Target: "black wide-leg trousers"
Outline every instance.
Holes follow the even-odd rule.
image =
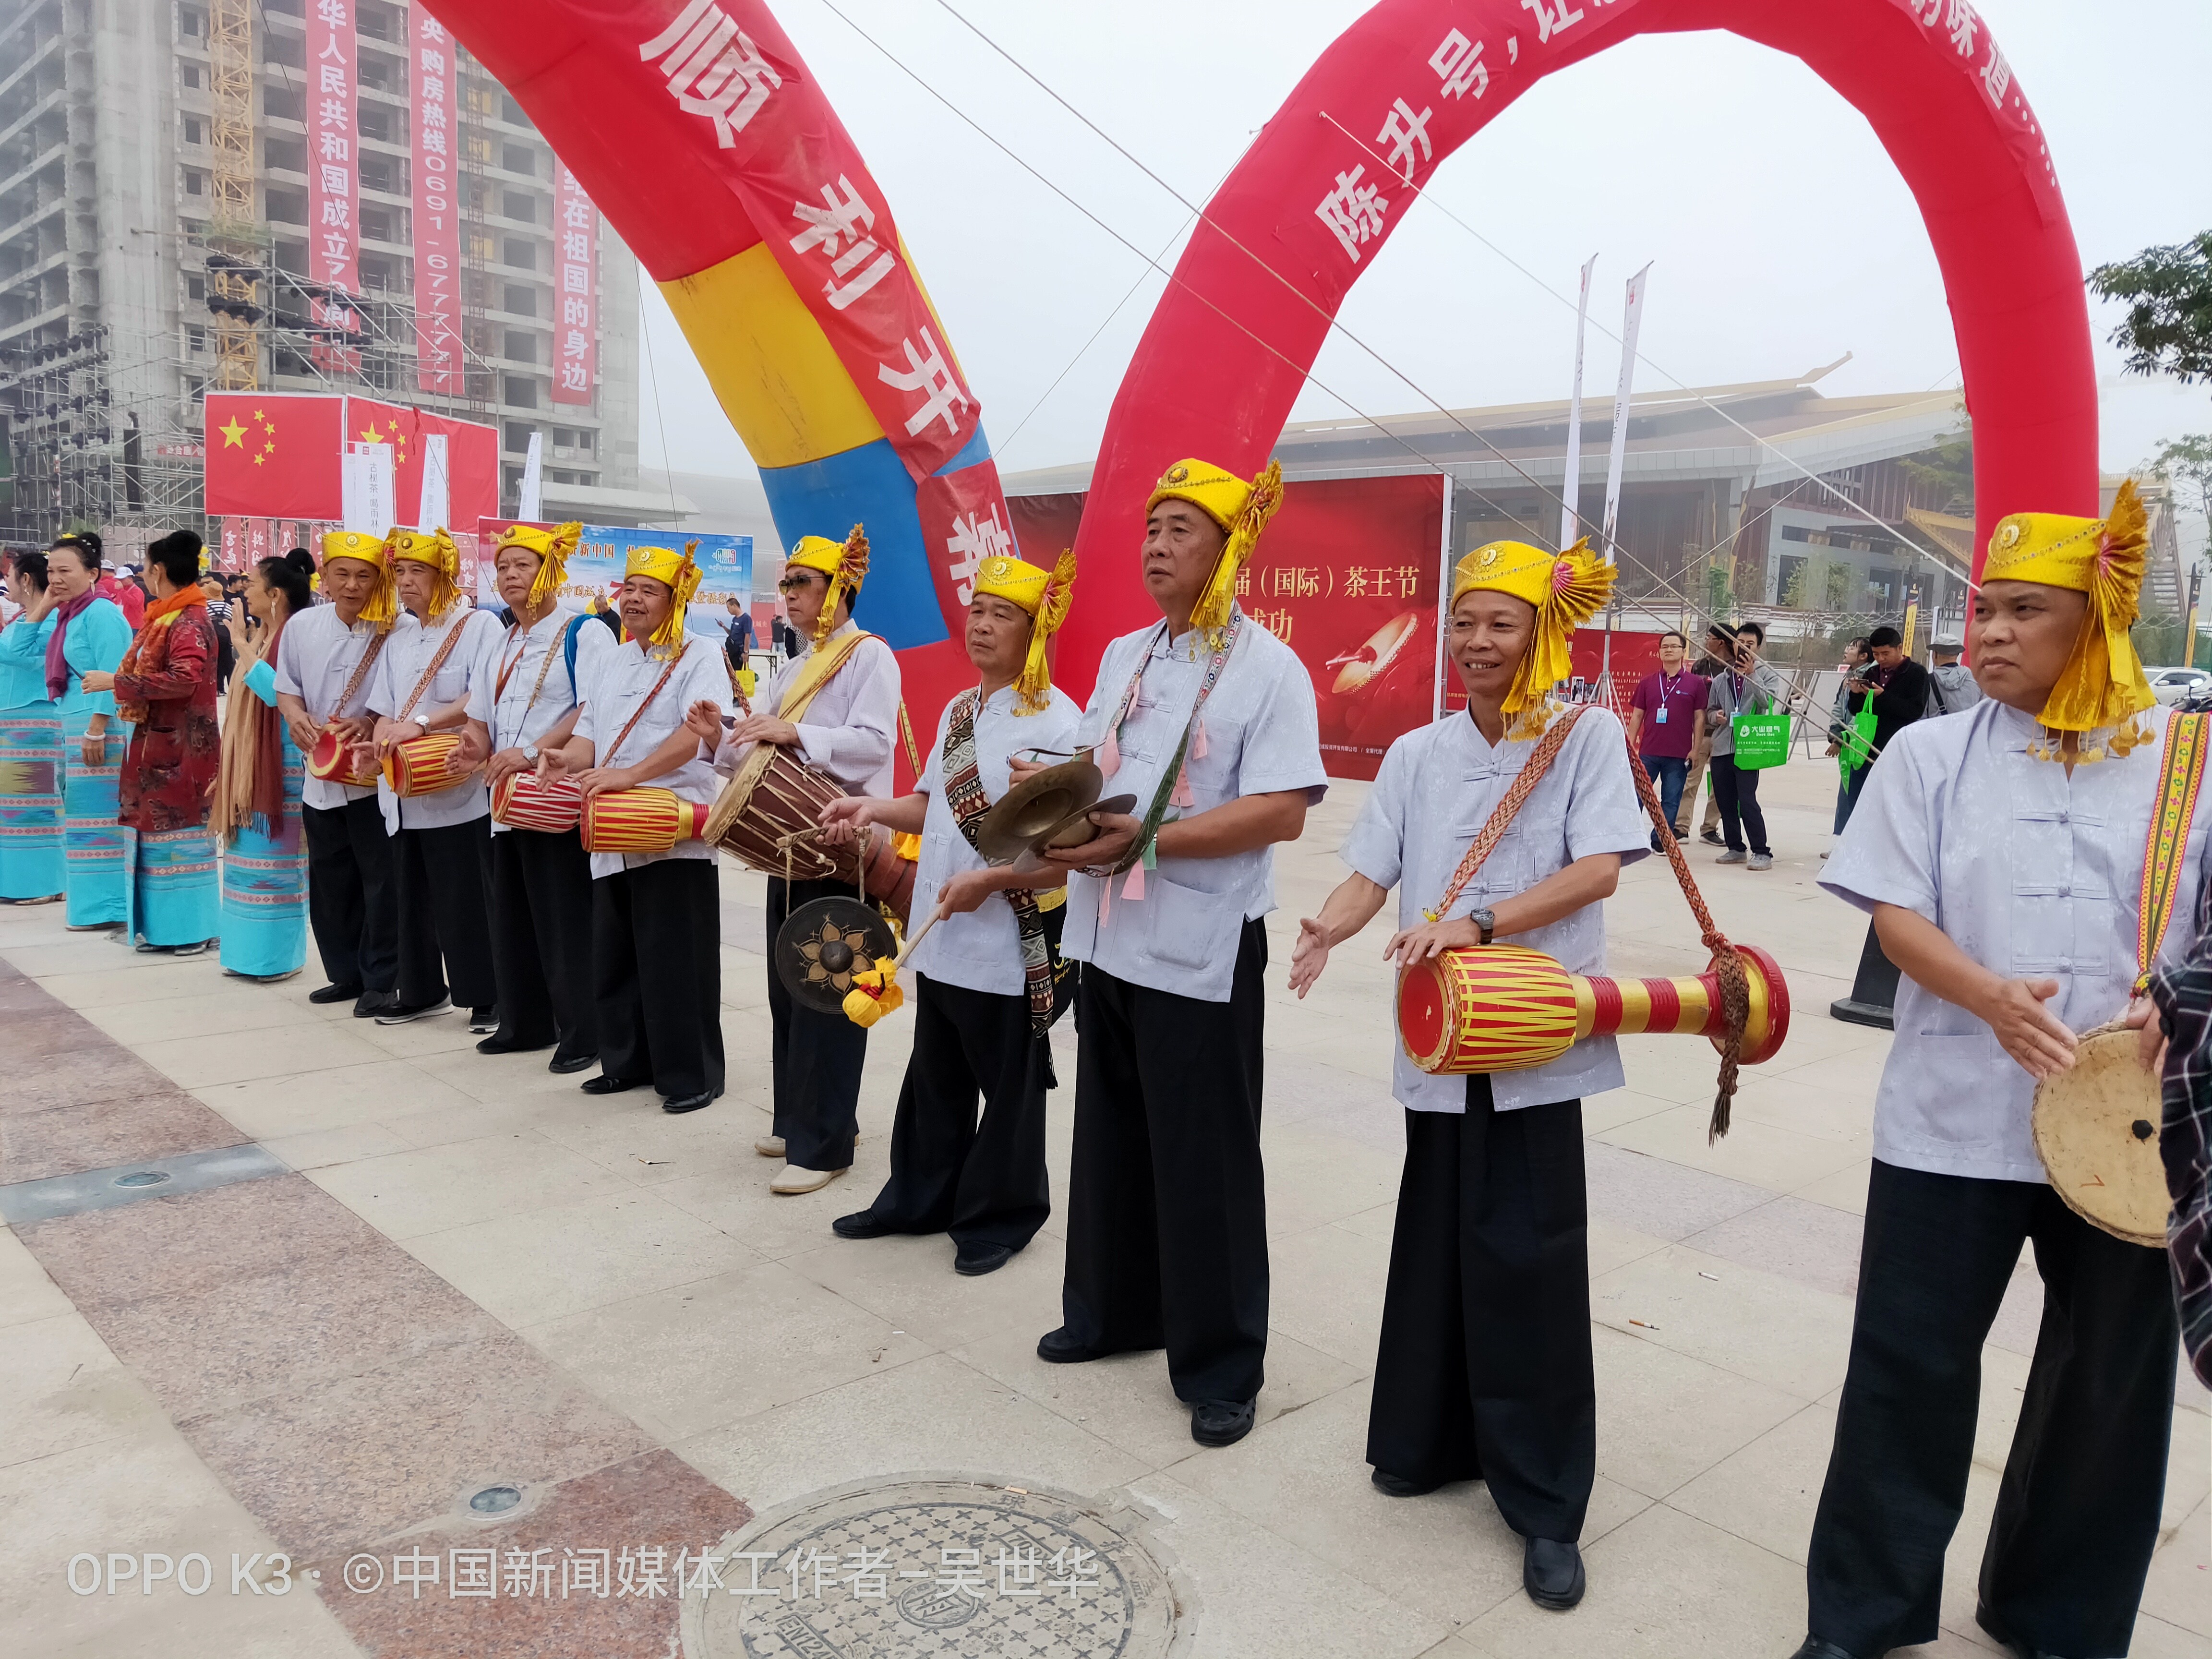
[[[398,908],[398,970],[396,988],[401,1005],[411,1008],[433,1005],[449,994],[457,1008],[489,1008],[497,1004],[498,990],[490,939],[490,917],[488,898],[490,840],[488,815],[457,825],[402,830],[392,840]]]
[[[775,938],[790,913],[821,897],[854,897],[852,884],[825,880],[787,882],[774,877],[769,882],[766,927],[769,996],[772,1023],[773,1133],[785,1140],[787,1162],[803,1170],[831,1170],[848,1169],[853,1163],[858,1097],[866,1049],[866,1031],[837,1011],[825,1012],[798,1004],[774,969]]]
[[[386,833],[376,799],[373,794],[328,809],[302,806],[302,823],[308,854],[310,922],[325,972],[333,986],[359,986],[365,992],[389,993],[396,988],[398,958],[398,907],[392,844]]]
[[[1862,1655],[1936,1639],[1945,1551],[1963,1510],[1980,1400],[1980,1355],[2025,1242],[2032,1239],[2045,1293],[2041,1327],[1980,1570],[1980,1605],[2011,1639],[2060,1655],[2111,1656],[2126,1652],[2160,1526],[2179,1338],[2166,1251],[2123,1243],[2075,1216],[2049,1186],[1911,1170],[1876,1160],[1872,1166],[1851,1347],[1833,1448],[1812,1536],[1808,1570],[1810,1633]]]
[[[1073,1339],[1099,1352],[1165,1347],[1174,1392],[1186,1402],[1252,1401],[1262,1384],[1269,1297],[1263,1169],[1260,1141],[1267,935],[1261,921],[1245,922],[1228,1001],[1210,1002],[1135,983],[1085,965],[1079,993],[1079,1052],[1063,1305],[1064,1327]]]
[[[896,1110],[891,1139],[890,1177],[869,1209],[880,1222],[912,1233],[949,1232],[956,1243],[989,1243],[1021,1249],[1051,1212],[1045,1146],[1048,1042],[1033,1032],[1027,995],[982,993],[915,974],[913,1047]]]
[[[665,1099],[681,1099],[725,1089],[725,1056],[720,1020],[719,882],[716,865],[711,860],[666,857],[592,881],[592,967],[599,1050],[603,1076],[650,1085]]]
[[[1381,1470],[1422,1482],[1484,1479],[1506,1524],[1520,1535],[1574,1543],[1583,1527],[1595,1475],[1595,1380],[1588,1285],[1587,1206],[1580,1100],[1497,1111],[1487,1075],[1468,1077],[1465,1114],[1407,1110],[1407,1142],[1385,1298],[1367,1446],[1367,1461]]]
[[[527,1050],[557,1043],[556,1060],[587,1058],[599,1052],[592,981],[592,882],[589,860],[576,829],[557,833],[510,828],[491,836],[491,937],[501,1014],[500,1038]]]

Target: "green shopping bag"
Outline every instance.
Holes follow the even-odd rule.
[[[1762,769],[1782,765],[1787,761],[1790,744],[1790,721],[1784,714],[1735,714],[1731,720],[1735,765],[1741,769]]]
[[[1873,755],[1874,737],[1877,727],[1877,717],[1869,707],[1856,712],[1849,725],[1838,729],[1839,766],[1847,782],[1853,773],[1870,763]]]

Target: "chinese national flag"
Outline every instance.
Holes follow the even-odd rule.
[[[351,396],[347,400],[347,442],[386,442],[394,447],[394,504],[402,523],[428,529],[419,522],[424,447],[422,438],[442,434],[447,438],[448,527],[473,526],[478,518],[496,515],[499,505],[497,428],[480,423],[456,421],[417,409]]]
[[[205,398],[205,510],[210,515],[334,520],[342,517],[341,420],[344,399],[334,397],[210,392]]]

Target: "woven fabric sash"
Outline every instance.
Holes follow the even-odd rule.
[[[1178,744],[1162,776],[1131,849],[1109,873],[1107,882],[1141,862],[1146,869],[1154,866],[1154,840],[1170,804],[1188,805],[1191,799],[1185,764],[1193,753],[1194,733],[1198,733],[1197,756],[1205,754],[1201,711],[1239,643],[1245,616],[1236,609],[1209,659]],[[1150,664],[1152,648],[1149,641],[1107,732],[1107,744],[1112,744],[1118,769],[1118,739]],[[1133,875],[1123,889],[1123,897],[1133,900],[1143,896],[1142,873]],[[1164,638],[1169,624],[1160,624]],[[1102,918],[1106,901],[1102,895]]]
[[[2158,799],[2147,836],[2139,908],[2138,938],[2139,971],[2132,993],[2139,996],[2146,992],[2176,902],[2183,860],[2207,765],[2207,724],[2212,716],[2195,713],[2172,719],[2165,742]]]
[[[963,837],[975,848],[984,816],[992,805],[981,781],[974,724],[980,695],[973,689],[963,692],[951,706],[941,761],[947,805],[954,813]],[[1015,888],[1001,890],[1017,918],[1032,1035],[1042,1035],[1053,1023],[1055,981],[1050,949],[1036,894],[1029,889]]]
[[[781,697],[775,714],[795,725],[819,692],[846,664],[862,642],[877,635],[858,630],[816,647]],[[777,752],[777,745],[757,742],[720,793],[702,830],[702,839],[717,844],[747,801]]]

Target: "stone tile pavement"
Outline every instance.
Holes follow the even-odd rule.
[[[1586,1103],[1601,1473],[1586,1539],[1590,1595],[1571,1615],[1542,1613],[1519,1594],[1517,1547],[1478,1485],[1395,1502],[1371,1489],[1361,1452],[1403,1132],[1387,1087],[1393,1040],[1379,922],[1301,1004],[1280,988],[1296,927],[1341,873],[1333,854],[1364,792],[1340,784],[1279,861],[1266,1115],[1275,1332],[1258,1429],[1227,1451],[1196,1449],[1156,1354],[1051,1368],[1032,1346],[1056,1322],[1062,1243],[1055,1224],[999,1275],[958,1279],[943,1239],[836,1240],[827,1221],[866,1202],[881,1180],[908,1028],[895,1018],[871,1040],[856,1170],[820,1195],[776,1199],[750,1142],[769,1125],[760,880],[723,867],[727,1097],[709,1112],[670,1120],[644,1095],[590,1099],[532,1056],[481,1058],[457,1019],[384,1030],[307,1004],[317,972],[269,988],[64,931],[56,908],[0,912],[0,1185],[256,1145],[288,1172],[94,1212],[16,1221],[0,1245],[0,1649],[11,1655],[667,1654],[686,1649],[665,1601],[358,1593],[340,1587],[348,1553],[492,1547],[553,1561],[592,1546],[697,1547],[830,1487],[923,1472],[1079,1495],[1135,1517],[1179,1575],[1189,1656],[1470,1659],[1603,1655],[1780,1659],[1803,1633],[1802,1563],[1845,1358],[1874,1090],[1887,1036],[1826,1018],[1856,963],[1863,923],[1815,886],[1832,788],[1825,767],[1800,763],[1770,779],[1772,873],[1692,862],[1723,927],[1783,961],[1796,1008],[1788,1045],[1747,1080],[1728,1139],[1705,1144],[1715,1059],[1695,1040],[1628,1040],[1628,1088]],[[2185,1373],[2179,1387],[2165,1526],[2133,1651],[2212,1656],[2212,1417]],[[2038,1290],[2025,1261],[1984,1356],[1983,1425],[1934,1656],[1989,1652],[1972,1619],[1973,1573],[2034,1336]],[[1613,970],[1625,975],[1694,973],[1703,956],[1663,862],[1634,869],[1607,909]],[[201,1553],[216,1564],[210,1590],[70,1590],[70,1558]],[[1054,1096],[1049,1157],[1064,1191],[1072,1098]],[[479,1515],[470,1495],[504,1486],[516,1507]],[[270,1553],[286,1556],[295,1593],[278,1594]]]

